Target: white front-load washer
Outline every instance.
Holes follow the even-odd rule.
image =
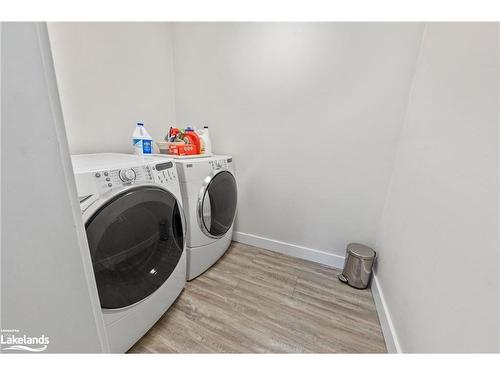
[[[232,237],[233,226],[237,205],[237,189],[232,156],[220,156],[186,159],[175,159],[180,183],[184,209],[186,214],[187,224],[186,248],[187,254],[187,279],[191,280],[210,268],[225,252],[229,247]]]
[[[180,294],[186,282],[185,221],[177,172],[173,161],[165,158],[143,157],[125,154],[88,154],[71,156],[83,218],[107,335],[111,352],[124,353],[153,326]]]

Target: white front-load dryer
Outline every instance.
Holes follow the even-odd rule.
[[[184,210],[186,214],[187,224],[186,248],[187,254],[187,279],[191,280],[210,268],[225,252],[229,247],[232,237],[233,226],[237,205],[237,186],[232,157],[220,155],[200,158],[175,159],[180,182]]]
[[[107,335],[111,352],[124,353],[153,326],[180,294],[186,282],[185,221],[177,172],[174,164],[170,159],[150,157],[146,158],[127,154],[89,154],[71,156],[93,268]]]

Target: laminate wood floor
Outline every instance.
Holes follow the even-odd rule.
[[[358,290],[341,283],[336,277],[339,270],[246,245],[234,242],[226,254],[209,270],[194,280],[189,282],[179,298],[147,334],[130,349],[130,353],[378,353],[387,351],[370,289]]]

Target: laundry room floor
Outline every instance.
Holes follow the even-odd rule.
[[[185,289],[174,304],[141,340],[130,349],[130,353],[377,353],[387,352],[379,321],[370,289],[358,290],[341,283],[336,277],[339,270],[239,243],[233,242],[229,250],[211,269],[187,284]]]

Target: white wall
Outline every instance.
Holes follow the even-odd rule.
[[[166,129],[175,122],[174,84],[170,27],[169,23],[151,23],[127,22],[125,23],[49,23],[49,31],[69,144],[71,153],[108,152],[131,152],[131,135],[137,122],[143,121],[151,135],[157,139],[163,138]]]
[[[234,154],[240,188],[237,231],[342,255],[348,242],[359,241],[373,245],[394,158],[397,141],[404,115],[422,29],[420,24],[267,23],[174,24],[174,56],[177,121],[179,125],[210,126],[215,152]]]
[[[234,154],[240,186],[237,232],[247,240],[263,237],[342,255],[348,241],[360,241],[378,248],[378,279],[402,351],[498,351],[498,192],[497,129],[499,102],[498,87],[498,32],[495,25],[429,24],[423,46],[421,24],[277,24],[185,23],[181,24],[52,24],[50,29],[68,134],[72,152],[127,151],[134,122],[142,118],[157,139],[174,120],[179,125],[210,126],[215,152]],[[107,135],[100,141],[90,137],[95,127]]]
[[[0,329],[19,330],[16,336],[48,336],[50,340],[47,352],[100,352],[108,350],[96,287],[88,248],[85,237],[68,150],[45,24],[25,23],[3,23],[2,27],[1,56],[1,218],[1,312]]]
[[[393,321],[396,335],[402,352],[487,352],[498,351],[499,320],[498,257],[498,147],[499,75],[498,26],[494,24],[428,24],[426,28],[410,99],[409,108],[381,227],[380,238],[377,244],[379,255],[377,276]]]

